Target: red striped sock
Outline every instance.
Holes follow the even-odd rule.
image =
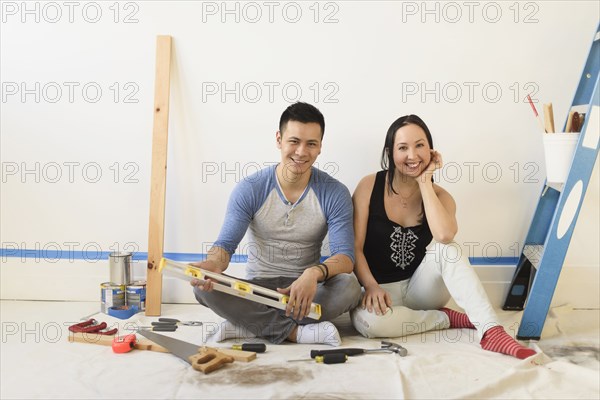
[[[441,308],[440,311],[444,312],[448,316],[450,323],[450,328],[466,328],[475,329],[475,326],[471,322],[466,314],[453,310],[446,308]]]
[[[521,359],[525,359],[535,354],[535,351],[521,345],[506,333],[502,326],[496,326],[486,331],[480,343],[483,349],[508,355]]]

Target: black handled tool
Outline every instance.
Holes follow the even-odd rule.
[[[234,345],[233,344],[232,349],[237,350],[249,351],[259,353],[264,353],[266,350],[266,345],[263,343],[243,343],[245,344],[238,345]]]
[[[311,350],[310,357],[314,358],[321,355],[337,353],[341,353],[350,356],[358,355],[368,353],[382,352],[395,353],[403,357],[407,355],[408,353],[407,349],[396,343],[385,341],[381,341],[381,348],[377,349],[348,348],[341,348],[330,350]]]
[[[163,317],[158,319],[158,323],[179,325],[194,326],[201,326],[203,323],[200,321],[181,321],[177,319],[169,318],[165,318]],[[157,323],[153,323],[153,324],[157,324]]]
[[[163,325],[144,326],[136,327],[135,329],[137,330],[146,329],[146,330],[158,332],[158,331],[167,332],[173,332],[177,330],[177,325],[169,324],[161,324]]]
[[[314,359],[309,359],[289,360],[290,362],[305,361],[313,361],[317,363],[329,364],[333,364],[344,363],[348,360],[348,356],[340,352],[335,353],[330,353],[314,357]]]
[[[168,322],[164,322],[160,321],[158,322],[151,322],[151,325],[155,327],[158,326],[177,326],[177,324]]]
[[[343,354],[347,356],[352,356],[362,354],[366,351],[364,349],[356,348],[342,348],[344,349],[326,350],[311,350],[310,355],[311,358],[315,358],[319,356],[323,356],[333,354]]]
[[[339,348],[341,349],[327,350],[311,350],[310,354],[311,358],[313,358],[330,354],[343,354],[349,356],[353,356],[367,353],[376,352],[393,352],[387,349],[373,349],[371,350],[359,348]]]
[[[346,354],[340,353],[335,353],[331,354],[327,354],[322,356],[316,356],[314,360],[318,363],[331,364],[344,363],[348,360],[348,356]]]

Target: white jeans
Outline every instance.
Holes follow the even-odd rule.
[[[450,327],[448,316],[440,310],[449,301],[451,295],[460,308],[464,309],[470,320],[476,328],[481,339],[486,330],[499,324],[496,314],[478,277],[457,243],[444,244],[433,242],[427,249],[426,256],[412,277],[407,280],[379,285],[385,290],[390,293],[393,305],[382,316],[358,307],[351,311],[351,316],[354,327],[364,336],[369,338],[382,337],[398,337],[438,329],[445,329]]]

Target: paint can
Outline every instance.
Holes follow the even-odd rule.
[[[139,281],[135,281],[126,287],[126,291],[127,305],[137,307],[139,311],[145,311],[146,291],[146,280],[141,280]]]
[[[110,282],[117,285],[127,285],[130,283],[132,275],[131,272],[131,267],[132,253],[128,252],[113,252],[109,254]]]
[[[117,285],[113,283],[109,282],[105,282],[100,285],[101,291],[101,312],[108,314],[109,307],[121,307],[125,305],[125,285]]]

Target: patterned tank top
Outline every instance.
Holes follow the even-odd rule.
[[[404,227],[388,219],[384,205],[385,181],[386,171],[379,171],[376,176],[374,187],[370,198],[369,213],[366,236],[363,251],[371,271],[374,277],[378,283],[389,283],[408,279],[413,275],[425,256],[426,248],[432,240],[432,234],[428,225],[424,209],[422,224],[411,227]]]

